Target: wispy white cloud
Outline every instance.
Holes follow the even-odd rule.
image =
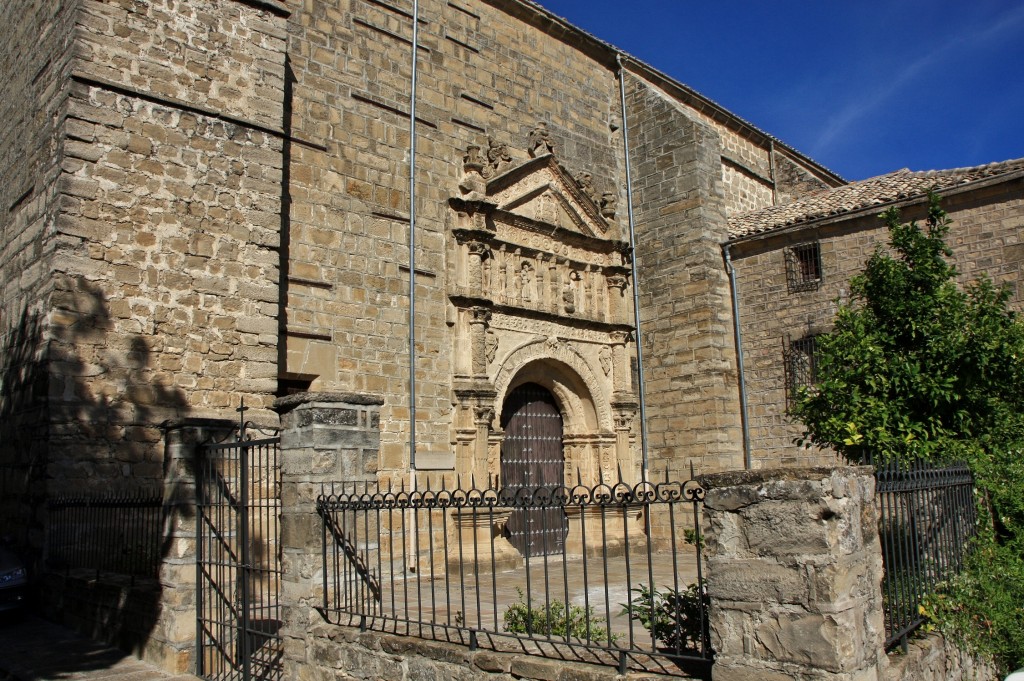
[[[892,71],[887,78],[876,80],[870,91],[858,93],[854,99],[827,120],[827,124],[820,132],[814,145],[814,154],[822,154],[839,138],[846,136],[855,123],[870,116],[922,74],[953,57],[997,42],[1024,23],[1024,5],[1020,5],[999,17],[991,25],[969,27],[953,39],[935,47],[918,58]]]

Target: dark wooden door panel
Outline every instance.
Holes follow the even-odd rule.
[[[507,490],[514,493],[524,488],[552,488],[564,483],[564,459],[562,443],[562,418],[554,398],[548,390],[536,384],[524,384],[511,392],[507,398],[502,413],[502,425],[505,432],[501,455],[501,468],[503,483]],[[508,521],[510,540],[523,555],[542,555],[562,552],[567,528],[567,521],[562,507],[541,507],[529,509],[516,509]]]

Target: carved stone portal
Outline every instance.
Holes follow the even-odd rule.
[[[485,153],[476,145],[470,146],[463,159],[464,174],[459,195],[450,200],[453,216],[448,249],[447,293],[456,310],[455,321],[453,446],[456,450],[457,471],[483,481],[499,472],[503,434],[500,421],[505,397],[521,384],[535,383],[550,391],[562,416],[566,483],[593,484],[619,475],[635,481],[639,457],[634,422],[636,400],[631,391],[628,354],[633,342],[629,249],[614,218],[616,195],[598,195],[588,172],[575,179],[556,161],[547,126],[539,125],[531,132],[526,154],[490,139]],[[477,527],[467,519],[482,538],[494,528]]]

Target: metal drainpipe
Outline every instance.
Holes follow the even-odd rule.
[[[618,69],[624,147],[629,237],[633,297],[636,352],[638,371],[638,386],[639,412],[641,428],[642,476],[644,480],[649,479],[647,422],[646,415],[644,368],[641,338],[640,313],[635,243],[635,230],[631,176],[631,170],[625,89],[624,70],[621,53],[616,53]]]
[[[774,140],[769,139],[769,167],[770,177],[772,184],[772,205],[778,205],[777,192],[776,170],[775,163],[775,153]]]
[[[416,207],[416,123],[418,44],[418,0],[413,0],[411,63],[410,124],[410,134],[409,163],[410,167],[409,190],[409,361],[410,368],[409,385],[409,466],[410,492],[416,492],[416,387],[415,280],[416,263],[415,259]],[[415,572],[417,564],[417,540],[416,511],[411,511],[410,559],[409,570]]]
[[[739,304],[735,272],[730,253],[730,244],[723,244],[723,250],[724,258],[729,276],[734,322],[734,332],[737,351],[739,386],[740,390],[741,412],[741,419],[743,439],[744,464],[746,471],[752,468],[749,434],[747,396],[745,385],[744,360],[740,319],[739,314]]]

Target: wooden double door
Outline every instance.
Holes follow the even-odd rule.
[[[531,499],[535,502],[528,506],[516,506],[508,522],[509,541],[524,555],[537,556],[562,552],[568,526],[563,506],[555,503],[555,490],[564,483],[563,423],[561,413],[553,396],[546,388],[534,383],[526,383],[512,390],[506,399],[502,410],[501,423],[505,434],[501,448],[501,476],[505,490],[519,499]]]

